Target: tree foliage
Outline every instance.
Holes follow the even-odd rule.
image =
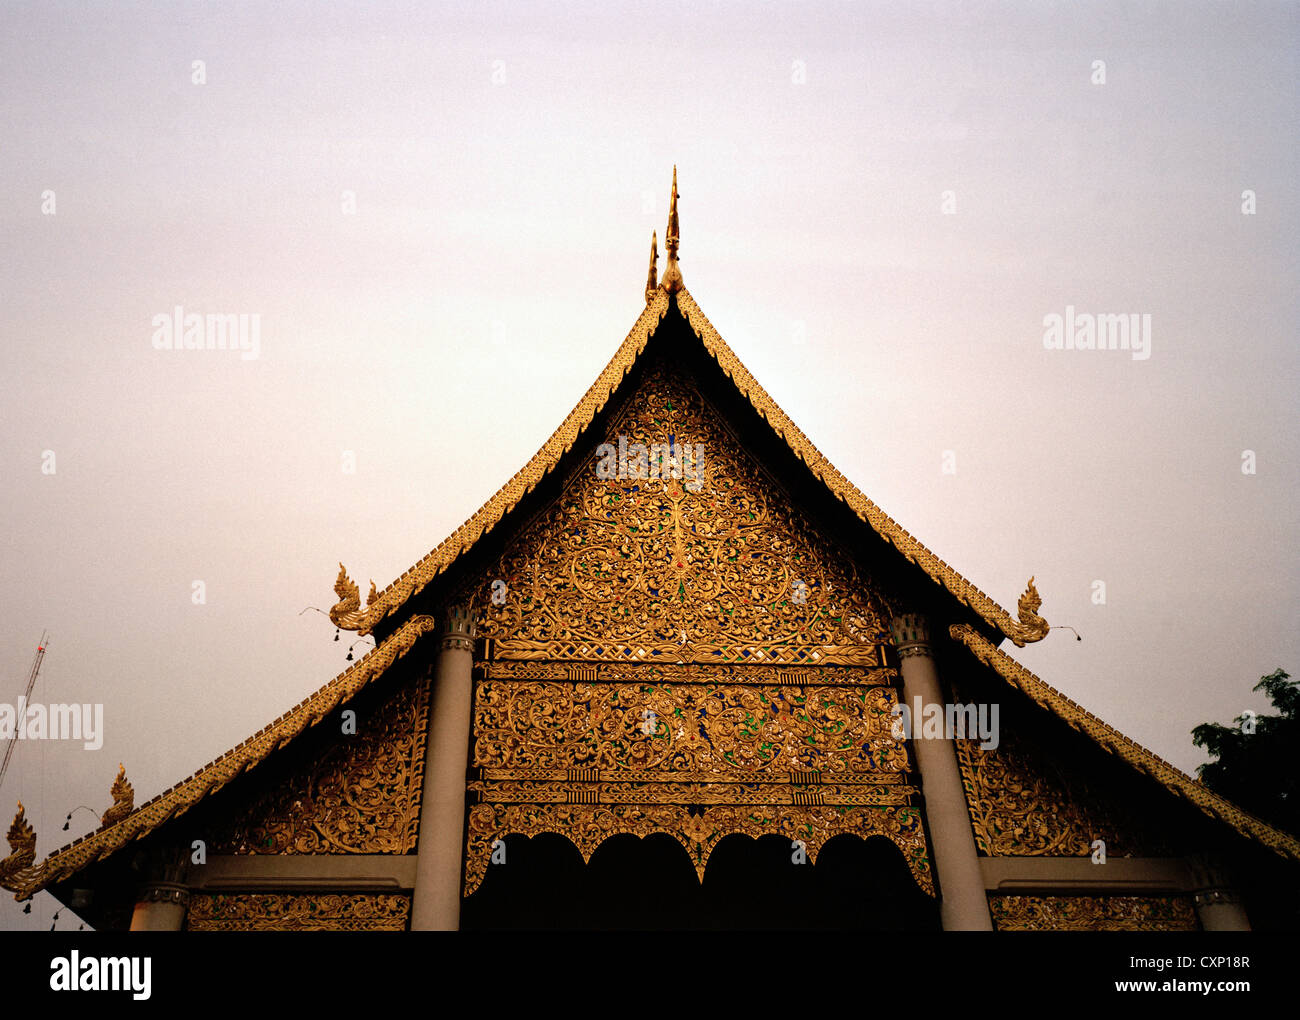
[[[1209,788],[1271,824],[1293,834],[1300,835],[1300,684],[1280,668],[1259,681],[1252,690],[1266,693],[1277,715],[1245,713],[1236,717],[1232,727],[1211,722],[1202,724],[1191,730],[1194,744],[1205,749],[1214,760],[1197,767],[1198,778]]]

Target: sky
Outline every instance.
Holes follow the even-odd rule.
[[[21,798],[38,833],[37,859],[96,827],[121,761],[141,804],[247,737],[347,667],[326,617],[340,559],[358,582],[386,585],[458,527],[532,456],[595,379],[641,312],[650,231],[663,235],[672,167],[677,165],[685,284],[742,362],[825,455],[880,508],[1008,610],[1033,574],[1055,632],[1013,656],[1111,725],[1189,773],[1206,760],[1188,731],[1270,706],[1250,688],[1278,666],[1300,674],[1297,419],[1297,72],[1300,6],[1280,3],[768,4],[14,4],[0,5],[0,463],[6,541],[0,547],[0,702],[17,703],[43,631],[50,641],[32,701],[103,704],[102,747],[52,740],[20,742],[0,791],[3,827]],[[1150,316],[1145,351],[1054,349],[1044,343],[1052,316]],[[247,317],[246,350],[161,350],[161,328],[176,310]],[[0,928],[77,927],[44,893],[26,916],[4,893]]]

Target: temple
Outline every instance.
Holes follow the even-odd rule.
[[[362,593],[340,564],[331,618],[339,628],[374,637],[376,648],[324,687],[198,772],[139,807],[122,768],[99,829],[36,863],[35,836],[20,804],[0,880],[20,901],[46,889],[96,928],[194,930],[541,928],[858,928],[882,930],[1215,930],[1281,926],[1269,892],[1296,881],[1300,841],[1239,809],[1081,708],[1018,663],[1005,648],[1042,640],[1050,631],[1031,577],[1013,617],[899,526],[836,470],[777,406],[714,329],[683,282],[675,168],[661,278],[654,239],[642,312],[600,376],[539,452],[456,532],[384,589]]]

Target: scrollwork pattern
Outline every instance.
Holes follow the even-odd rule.
[[[825,784],[697,782],[656,781],[638,782],[601,781],[595,784],[575,784],[564,779],[522,780],[492,778],[469,782],[469,791],[487,803],[565,803],[642,804],[646,803],[756,805],[820,804],[824,803],[851,806],[886,805],[907,805],[914,802],[919,791],[917,787],[904,784],[837,783]]]
[[[1035,896],[990,894],[989,903],[995,929],[999,931],[1197,931],[1199,926],[1191,899],[1184,896],[1152,897],[1122,896],[1091,897],[1087,896]]]
[[[899,671],[892,667],[865,668],[837,665],[826,665],[817,667],[737,664],[717,665],[693,663],[663,664],[597,663],[580,665],[564,661],[528,661],[495,659],[478,661],[475,665],[481,674],[493,679],[581,680],[611,682],[646,682],[647,678],[669,680],[674,683],[700,683],[773,684],[793,685],[812,684],[838,686],[843,685],[898,686],[901,682]]]
[[[1007,732],[1006,726],[998,749],[982,750],[975,741],[957,740],[955,744],[978,850],[990,856],[1091,856],[1095,839],[1103,839],[1109,856],[1164,856],[1172,853],[1165,840],[1127,813],[1103,805],[1123,802],[1098,796],[1080,780],[1084,768],[1074,769],[1070,777],[1048,756]]]
[[[410,910],[410,897],[402,894],[294,894],[240,893],[236,894],[193,894],[186,926],[193,931],[404,931],[407,927]]]
[[[487,580],[460,594],[475,605],[478,633],[495,641],[497,655],[505,658],[724,663],[747,662],[811,665],[834,662],[882,667],[890,609],[848,557],[823,540],[734,439],[691,383],[661,364],[653,368],[611,423],[608,443],[620,450],[641,444],[659,458],[651,474],[668,474],[672,456],[653,452],[654,445],[704,450],[698,465],[682,464],[675,477],[598,477],[595,459],[574,473],[554,507],[528,526],[484,576]],[[505,581],[505,600],[493,601],[492,581]]]
[[[641,683],[484,677],[476,683],[473,765],[465,889],[469,896],[483,880],[493,841],[506,835],[554,832],[571,839],[587,859],[602,840],[618,833],[670,833],[688,850],[701,877],[713,847],[727,834],[776,835],[803,841],[810,861],[828,838],[841,833],[888,836],[903,852],[919,885],[933,896],[933,883],[917,790],[905,744],[892,736],[896,688],[883,684],[816,684],[730,683],[736,667],[600,665],[594,676],[640,679]]]
[[[425,684],[415,681],[394,692],[374,718],[364,719],[356,735],[336,740],[317,761],[259,795],[209,841],[210,852],[240,854],[409,853],[416,847],[429,693]]]
[[[850,687],[671,683],[605,684],[480,680],[474,710],[474,765],[487,769],[599,769],[619,773],[665,772],[678,779],[733,780],[810,770],[824,773],[827,781],[842,774],[899,775],[909,769],[905,745],[891,735],[897,692],[885,686]]]

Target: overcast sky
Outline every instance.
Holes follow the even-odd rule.
[[[1193,725],[1269,707],[1250,687],[1278,665],[1299,673],[1297,514],[1297,64],[1300,18],[1296,4],[509,5],[15,5],[0,6],[0,392],[5,545],[0,550],[0,702],[17,701],[43,629],[51,639],[33,701],[103,703],[103,748],[49,741],[21,743],[0,792],[0,829],[23,799],[44,855],[96,826],[121,760],[140,804],[233,746],[344,669],[347,645],[310,605],[328,609],[338,562],[382,588],[463,522],[538,449],[595,378],[641,312],[650,231],[663,232],[672,164],[679,166],[683,277],[702,308],[761,384],[849,479],[922,542],[1009,610],[1034,574],[1048,621],[1073,626],[1014,656],[1107,722],[1190,773],[1205,758],[1188,736]],[[258,315],[258,353],[154,349],[155,319],[183,312]],[[1150,316],[1149,358],[1123,350],[1047,350],[1044,320],[1067,312]],[[4,893],[0,926],[48,929],[55,905],[44,895],[27,916]]]

